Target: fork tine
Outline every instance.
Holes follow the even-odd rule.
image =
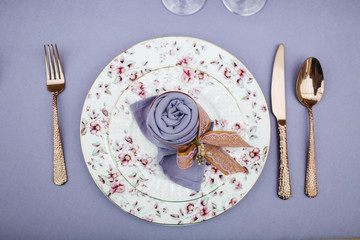
[[[44,45],[45,58],[46,70],[46,77],[48,81],[50,79],[49,72],[49,67],[47,53],[46,49],[46,45]]]
[[[58,52],[57,45],[58,44],[55,44],[55,48],[57,56],[59,70],[60,78],[63,79],[64,79],[64,77],[61,63],[60,58],[60,56]]]
[[[51,54],[50,47],[51,46],[47,45],[49,54],[48,55],[49,60],[50,74],[50,80],[54,79],[55,78],[54,76],[54,72],[52,64]]]
[[[59,79],[59,76],[58,65],[56,60],[54,48],[52,43],[51,45],[52,52],[53,62],[55,73],[54,75],[55,79]]]

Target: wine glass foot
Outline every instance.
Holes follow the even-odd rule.
[[[236,14],[243,16],[249,16],[255,14],[261,10],[264,7],[266,0],[223,0],[224,5],[226,6],[228,10]]]
[[[190,15],[195,13],[199,11],[204,5],[206,1],[207,0],[162,0],[163,3],[166,8],[171,12],[178,15]]]

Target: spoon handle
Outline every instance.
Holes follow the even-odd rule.
[[[286,124],[286,120],[278,120],[279,138],[280,155],[279,158],[279,169],[278,190],[278,195],[280,198],[285,200],[290,198],[291,196],[291,189],[290,178],[288,162],[287,145]]]
[[[316,197],[318,193],[317,182],[316,171],[315,156],[314,135],[314,126],[312,108],[308,106],[309,117],[310,133],[309,146],[307,164],[306,174],[305,193],[308,197],[312,198]]]

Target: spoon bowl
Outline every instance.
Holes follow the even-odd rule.
[[[296,93],[298,98],[301,103],[307,107],[309,114],[309,128],[310,134],[308,155],[306,173],[305,189],[305,193],[308,197],[312,198],[316,197],[318,193],[316,173],[315,155],[314,134],[314,127],[313,118],[312,107],[321,100],[324,90],[324,77],[322,69],[320,62],[315,58],[311,57],[306,59],[301,68],[298,75],[296,86]]]
[[[307,107],[312,107],[321,100],[324,90],[324,77],[323,73],[322,68],[318,59],[311,57],[306,59],[301,68],[297,80],[296,89],[296,93],[299,101]]]

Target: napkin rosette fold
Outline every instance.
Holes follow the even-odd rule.
[[[222,149],[222,147],[252,147],[235,132],[227,131],[212,131],[212,124],[208,115],[202,107],[193,99],[185,93],[173,91],[174,92],[166,92],[156,97],[149,98],[133,104],[131,106],[132,111],[137,122],[144,135],[152,142],[158,146],[158,160],[163,169],[164,173],[175,182],[181,185],[192,189],[198,191],[200,188],[204,172],[204,158],[212,164],[224,174],[227,175],[245,171],[245,169],[233,158]],[[200,166],[194,164],[197,159]],[[146,113],[146,121],[143,120]]]

